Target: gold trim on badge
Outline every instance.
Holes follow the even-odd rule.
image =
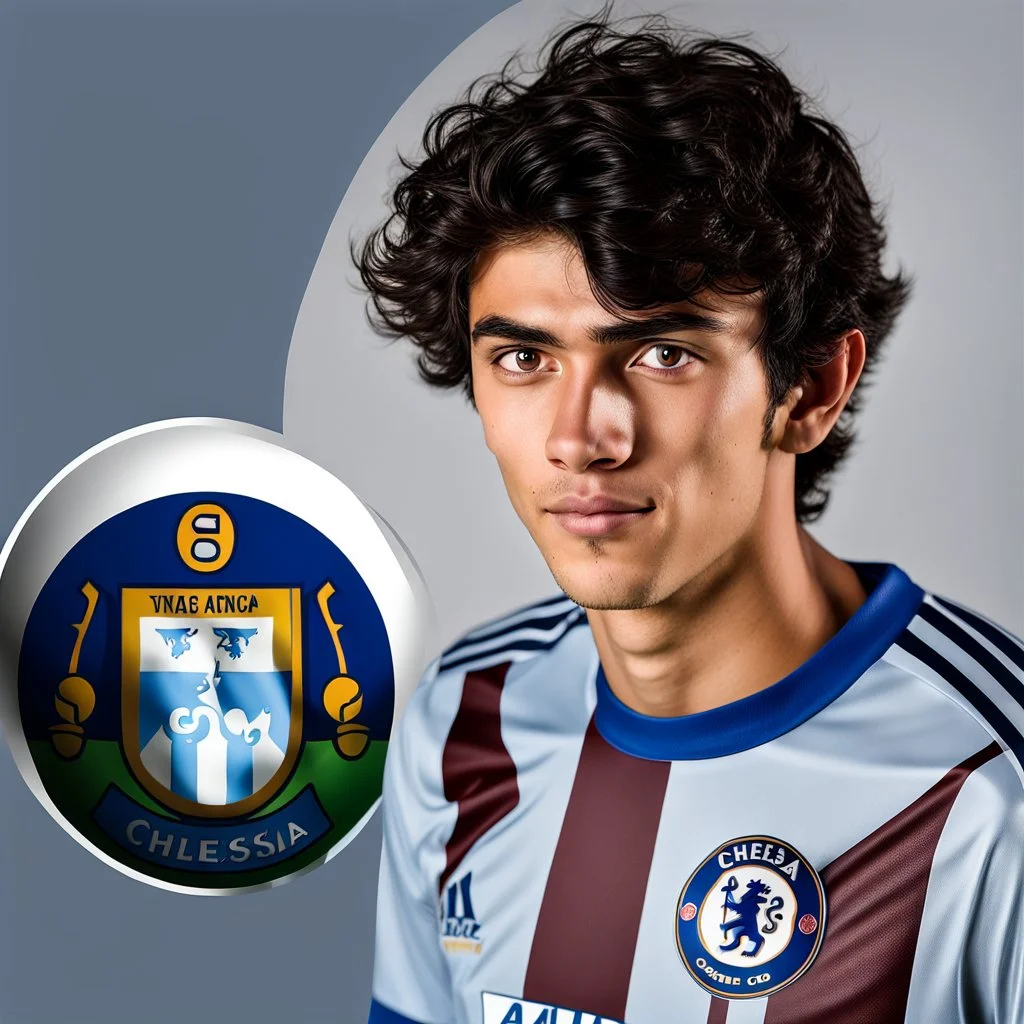
[[[69,662],[68,675],[59,683],[54,699],[55,707],[63,722],[49,727],[51,741],[57,754],[68,761],[82,754],[86,740],[82,723],[92,714],[96,702],[95,693],[90,683],[78,674],[78,666],[83,642],[93,617],[99,596],[98,590],[89,580],[80,589],[86,600],[86,608],[82,621],[71,625],[78,635]]]
[[[369,744],[369,728],[364,724],[355,721],[362,709],[363,701],[361,688],[356,680],[347,674],[347,664],[340,638],[341,625],[333,620],[327,601],[335,594],[335,587],[328,581],[318,590],[317,599],[322,617],[331,637],[335,650],[339,673],[325,684],[322,698],[325,709],[332,719],[339,723],[334,744],[336,752],[345,760],[358,760],[366,751]]]

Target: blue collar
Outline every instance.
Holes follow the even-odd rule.
[[[848,561],[858,574],[868,594],[867,599],[824,646],[785,678],[747,697],[704,712],[675,717],[648,716],[630,709],[611,691],[600,662],[597,669],[595,725],[606,741],[626,754],[650,760],[684,760],[714,758],[749,749],[779,737],[812,717],[846,691],[889,647],[914,616],[925,592],[894,564]]]

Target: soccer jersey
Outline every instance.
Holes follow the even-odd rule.
[[[662,719],[636,713],[618,700],[607,683],[584,610],[563,596],[540,601],[469,631],[430,664],[396,729],[385,769],[383,832],[371,1021],[375,1024],[667,1024],[957,1024],[1024,1023],[1024,642],[983,615],[922,589],[893,564],[853,562],[868,598],[821,649],[784,679],[746,698],[694,715]]]

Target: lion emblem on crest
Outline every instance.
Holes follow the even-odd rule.
[[[759,953],[765,941],[758,920],[763,904],[767,903],[772,888],[759,879],[748,880],[745,894],[737,901],[733,894],[740,884],[734,874],[721,890],[726,895],[723,904],[723,921],[720,926],[726,939],[732,931],[732,941],[719,946],[720,951],[725,952],[737,949],[743,940],[747,939],[753,943],[753,948],[741,952],[743,956],[754,957]],[[772,911],[776,911],[784,904],[780,897],[775,897],[769,908],[765,931],[772,932],[777,925],[772,916]],[[724,920],[730,912],[734,915],[731,920]]]

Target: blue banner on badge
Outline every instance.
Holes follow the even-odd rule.
[[[131,854],[150,863],[181,870],[203,872],[236,872],[247,867],[270,866],[294,856],[323,837],[332,825],[316,797],[313,787],[308,785],[292,802],[274,812],[248,821],[232,823],[186,823],[155,814],[132,799],[116,786],[111,785],[92,814],[106,834]]]

